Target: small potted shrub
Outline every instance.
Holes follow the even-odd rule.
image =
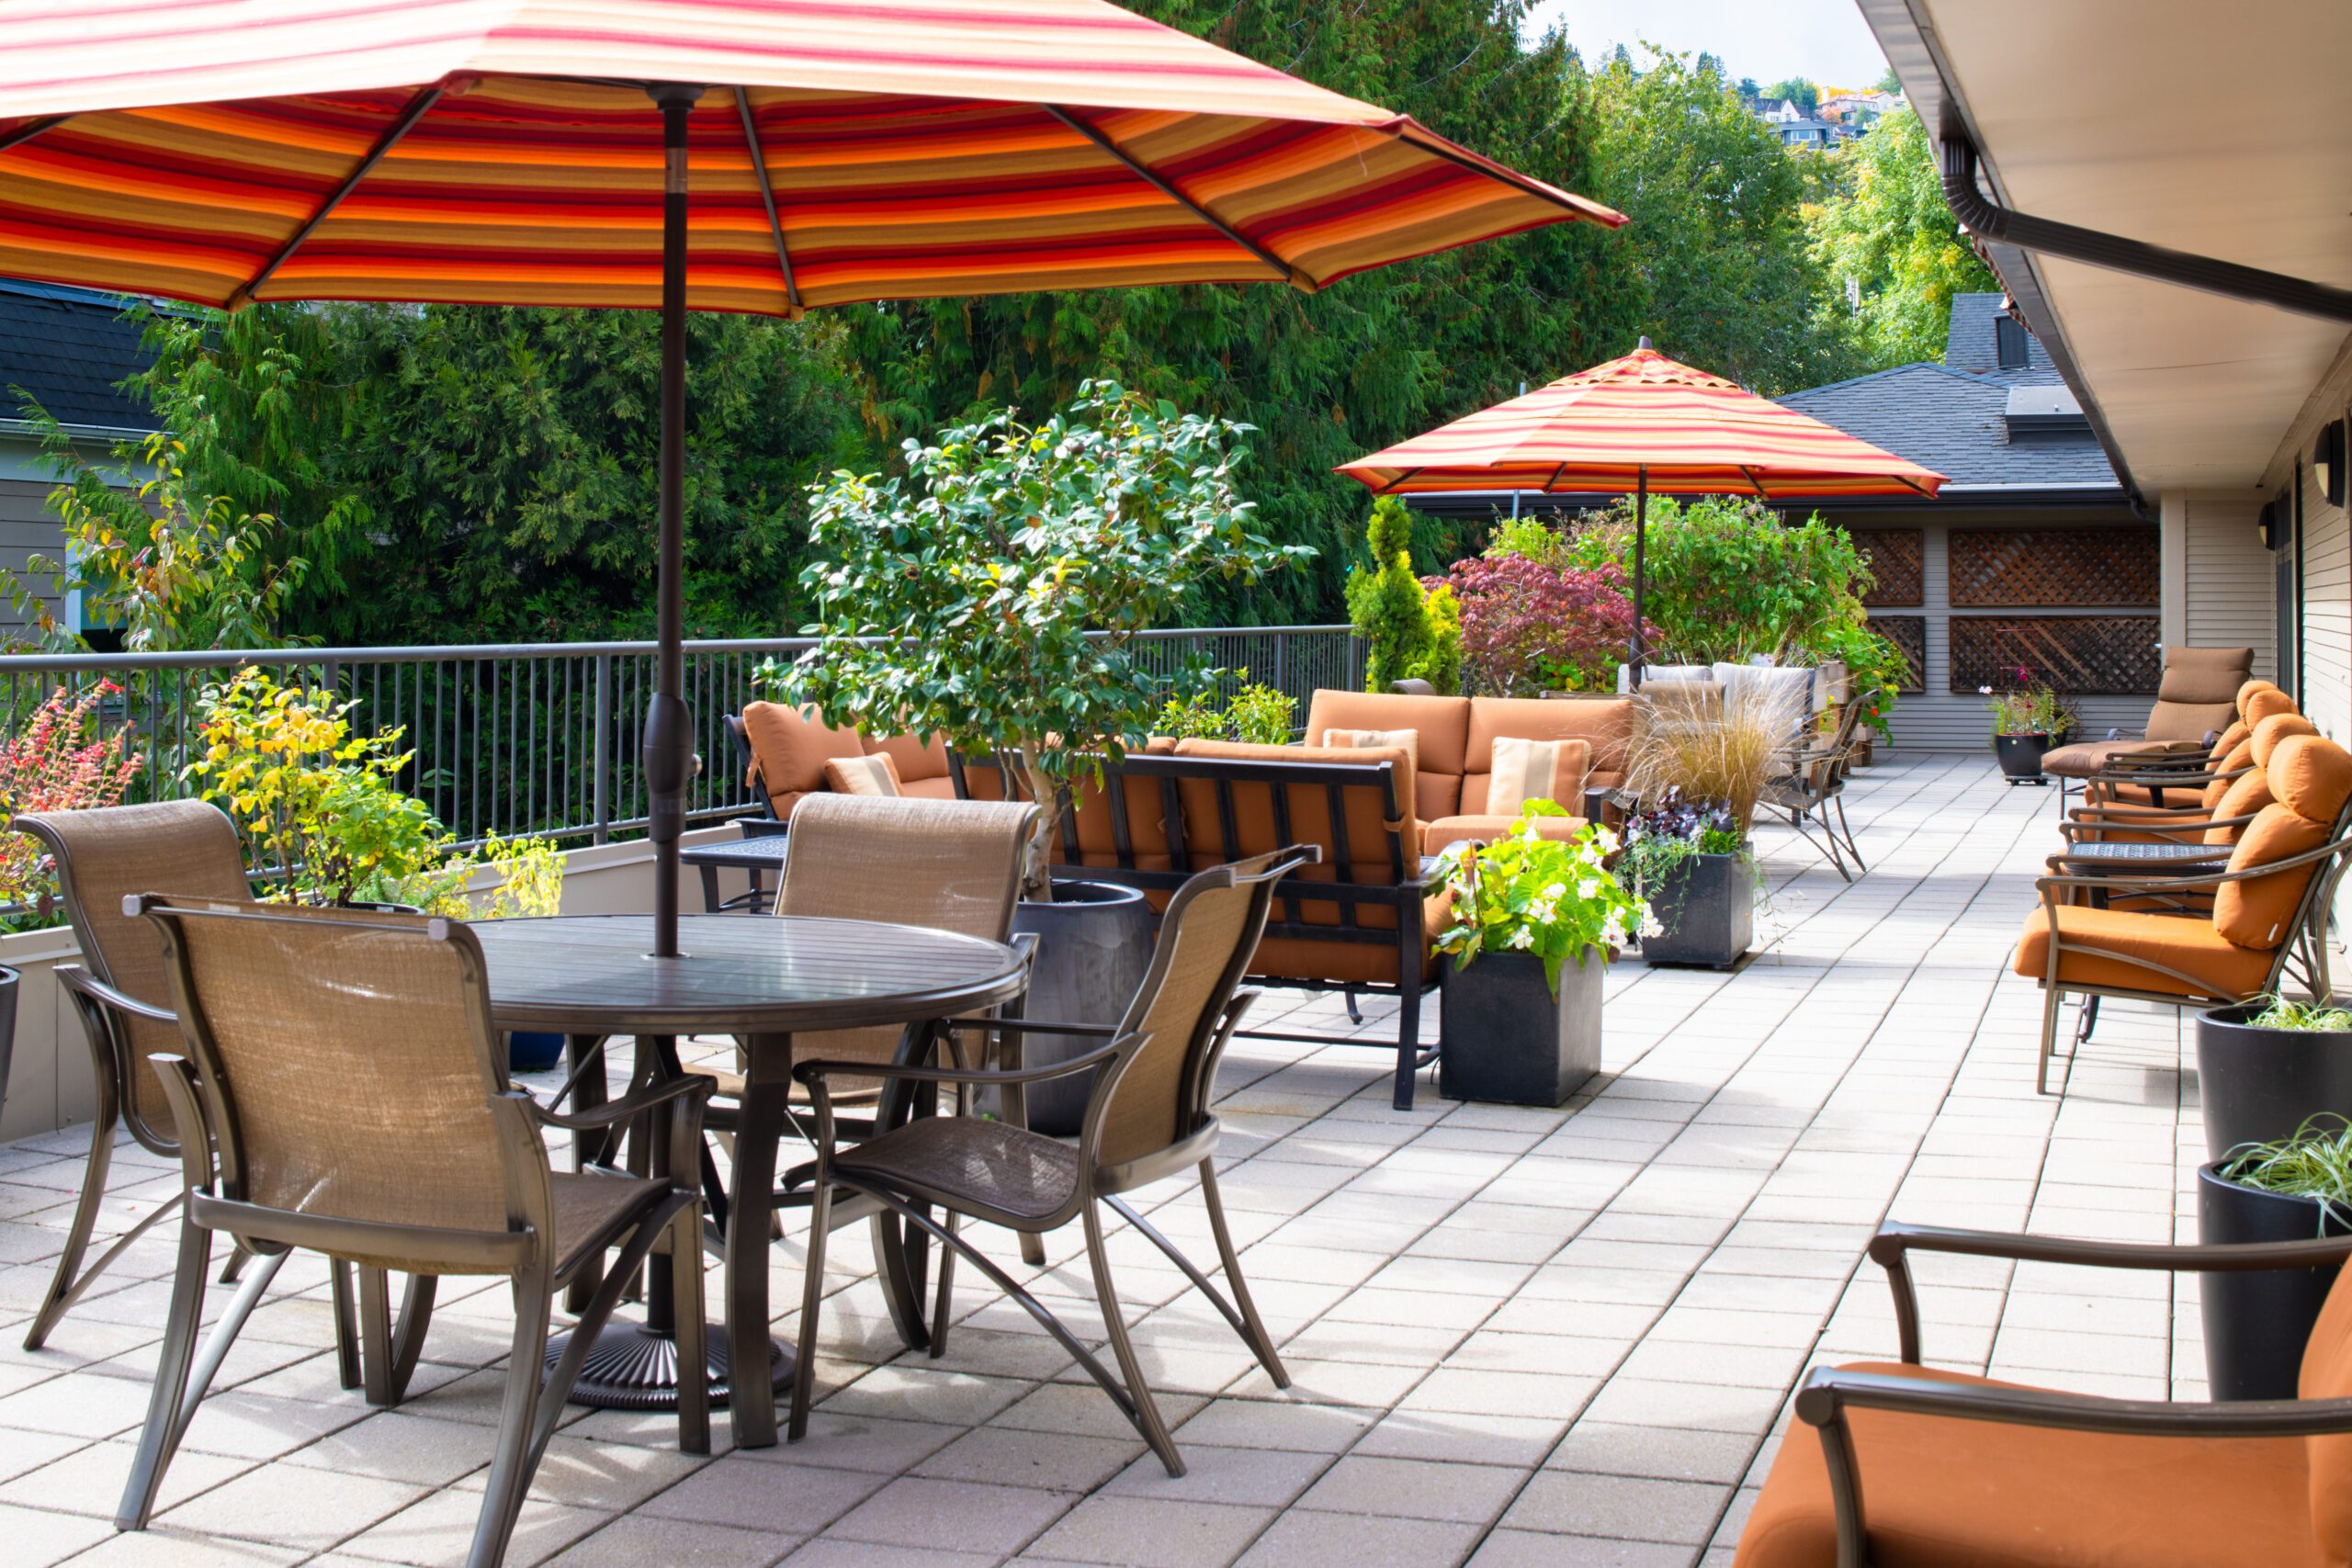
[[[1670,799],[1660,806],[1638,811],[1628,818],[1618,874],[1648,905],[1659,929],[1641,939],[1642,956],[1649,963],[1729,968],[1746,953],[1753,935],[1753,910],[1761,884],[1761,870],[1748,837],[1726,805]]]
[[[2315,1112],[2352,1117],[2352,1011],[2323,1002],[2311,1003],[2265,997],[2249,1003],[2206,1011],[2198,1019],[2197,1055],[2200,1102],[2209,1157],[2216,1158],[2239,1145],[2285,1139]]]
[[[1452,921],[1436,935],[1435,945],[1456,961],[1442,976],[1439,1092],[1445,1098],[1546,1106],[1561,1105],[1600,1066],[1603,970],[1607,962],[1634,937],[1657,929],[1642,901],[1625,889],[1606,864],[1619,841],[1608,829],[1587,824],[1567,840],[1540,838],[1532,818],[1567,814],[1554,802],[1531,800],[1506,837],[1488,843],[1455,843],[1440,857],[1436,874],[1453,900]]]
[[[2287,1241],[2352,1233],[2352,1124],[2340,1115],[2317,1115],[2280,1140],[2240,1145],[2199,1169],[2199,1239],[2208,1245]],[[2295,1399],[2301,1354],[2339,1269],[2324,1268],[2202,1273],[2199,1280],[2211,1396],[2216,1401]]]
[[[1996,694],[1992,686],[1980,687],[1981,694],[1994,698],[1987,707],[1993,716],[1992,734],[1994,748],[2005,775],[2011,784],[2047,784],[2041,763],[2048,751],[2062,744],[2077,721],[2072,708],[2044,683],[2030,682],[2015,690]]]

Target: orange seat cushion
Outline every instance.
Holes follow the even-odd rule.
[[[2057,909],[2059,932],[2066,948],[2060,972],[2061,984],[2240,999],[2266,989],[2274,958],[2272,950],[2242,946],[2225,940],[2209,920],[2139,911],[2066,906]],[[2018,975],[2043,979],[2048,963],[2049,920],[2045,910],[2037,908],[2024,921],[2014,967]],[[2196,977],[2201,988],[2161,972],[2092,953],[2074,951],[2078,945],[2154,961]]]
[[[2262,1564],[2264,1568],[2342,1568],[2342,1557],[2324,1554],[2313,1539],[2304,1444],[2300,1439],[2142,1438],[1852,1409],[1847,1415],[1856,1453],[1873,1568],[2218,1568],[2225,1564]],[[1836,1524],[1819,1433],[1800,1422],[1789,1429],[1739,1540],[1734,1568],[1835,1568]],[[2017,1387],[1958,1372],[1891,1364],[1860,1364],[1847,1370],[1979,1386]]]

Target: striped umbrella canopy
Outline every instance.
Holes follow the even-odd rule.
[[[656,861],[656,954],[676,953],[676,845],[695,757],[681,698],[684,310],[796,313],[811,305],[1027,290],[1212,281],[1276,281],[1311,291],[1365,268],[1564,220],[1622,224],[1621,214],[1478,156],[1403,117],[1324,90],[1098,0],[10,0],[0,25],[0,273],[236,307],[254,300],[321,299],[651,308],[663,310],[657,681],[644,741]]]
[[[1510,490],[1637,496],[1630,668],[1636,684],[1640,677],[1646,499],[1651,491],[1678,494],[1746,493],[1769,502],[1848,495],[1911,494],[1933,498],[1946,477],[1716,376],[1668,359],[1644,340],[1634,353],[1570,376],[1338,468],[1380,495]]]

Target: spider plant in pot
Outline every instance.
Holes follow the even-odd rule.
[[[1980,694],[1988,697],[1993,745],[2004,774],[2011,784],[2047,784],[2041,765],[2046,753],[2062,743],[2078,723],[2075,710],[2048,685],[2032,680],[2030,671],[2020,667],[2015,674],[2020,683],[2012,690],[1997,692],[1992,684],[1980,687]]]
[[[1791,767],[1791,741],[1801,709],[1794,702],[1750,700],[1725,713],[1702,706],[1700,699],[1658,682],[1659,689],[1645,688],[1627,765],[1626,788],[1638,803],[1629,818],[1620,874],[1651,906],[1660,930],[1641,941],[1646,962],[1727,968],[1736,964],[1749,945],[1761,875],[1750,838],[1755,807],[1775,775]]]
[[[1436,876],[1452,907],[1434,945],[1455,962],[1442,973],[1439,1092],[1447,1099],[1560,1106],[1600,1066],[1604,965],[1634,937],[1657,929],[1646,906],[1620,882],[1607,865],[1620,840],[1609,829],[1588,824],[1567,840],[1540,838],[1533,818],[1568,814],[1553,801],[1531,800],[1506,836],[1490,843],[1457,842],[1439,858]]]
[[[1037,1021],[1115,1023],[1142,978],[1151,953],[1153,914],[1136,890],[1052,874],[1073,784],[1115,763],[1169,703],[1202,690],[1215,673],[1196,660],[1169,677],[1136,639],[1151,627],[1192,625],[1209,584],[1240,590],[1313,551],[1267,541],[1236,481],[1246,428],[1091,380],[1066,408],[1034,424],[1005,409],[905,446],[899,476],[838,474],[810,490],[810,564],[800,580],[818,617],[802,630],[819,640],[780,674],[785,700],[814,705],[828,724],[946,739],[965,759],[992,770],[1003,791],[1040,806],[1013,929],[1039,937],[1026,1011]],[[1082,1077],[1037,1086],[1028,1100],[1031,1124],[1043,1132],[1075,1133],[1090,1086]],[[1026,1065],[1039,1067],[1088,1049],[1085,1036],[1032,1035]]]
[[[2340,1114],[2313,1114],[2284,1138],[2240,1145],[2199,1169],[2199,1240],[2207,1245],[2283,1241],[2352,1234],[2352,1123]],[[2301,1353],[2339,1269],[2333,1267],[2205,1273],[2199,1277],[2211,1396],[2216,1401],[2295,1399]]]
[[[2315,1112],[2352,1116],[2352,1010],[2333,1005],[2333,998],[2309,1002],[2272,996],[2201,1013],[2196,1025],[2199,1090],[2209,1157],[2217,1158],[2239,1145],[2285,1139]]]

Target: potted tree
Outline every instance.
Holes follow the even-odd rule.
[[[2197,1033],[2199,1090],[2209,1156],[2216,1159],[2239,1145],[2285,1139],[2315,1112],[2352,1117],[2352,1011],[2323,1003],[2265,997],[2249,1003],[2209,1010],[2199,1017]]]
[[[1435,874],[1452,898],[1452,920],[1435,937],[1435,946],[1456,960],[1442,976],[1439,1092],[1445,1098],[1557,1107],[1600,1066],[1603,971],[1608,961],[1634,936],[1656,929],[1645,906],[1617,880],[1605,862],[1619,845],[1610,830],[1589,824],[1566,840],[1540,837],[1532,818],[1567,814],[1554,802],[1531,800],[1506,837],[1489,843],[1458,842],[1441,855]]]
[[[1142,976],[1150,948],[1151,915],[1135,890],[1050,879],[1067,785],[1143,738],[1166,703],[1201,689],[1211,672],[1195,663],[1166,678],[1136,659],[1136,633],[1182,622],[1207,584],[1246,585],[1312,551],[1265,540],[1235,482],[1245,425],[1180,412],[1107,381],[1090,381],[1068,407],[1035,426],[1003,410],[906,446],[903,477],[839,474],[811,491],[813,563],[800,580],[816,605],[815,645],[781,673],[788,700],[813,705],[829,724],[946,738],[958,750],[997,759],[1013,788],[1041,807],[1015,926],[1040,937],[1029,1002],[1030,1016],[1081,1022],[1114,1022]],[[1074,1125],[1087,1085],[1071,1079],[1031,1097],[1034,1125]],[[1085,1038],[1034,1035],[1027,1043],[1035,1066],[1088,1048]]]
[[[2073,710],[2047,684],[2031,682],[2021,670],[2018,677],[2028,682],[2012,691],[1996,694],[1991,685],[1980,687],[1980,693],[1995,699],[1987,706],[1993,716],[1992,730],[1993,745],[2004,774],[2012,785],[2022,784],[2047,785],[2041,761],[2048,752],[2062,743],[2076,721]]]
[[[2200,1168],[2199,1174],[2199,1239],[2208,1245],[2282,1241],[2352,1233],[2352,1124],[2340,1115],[2313,1115],[2285,1138],[2240,1145]],[[2301,1354],[2339,1269],[2324,1268],[2203,1273],[2199,1280],[2211,1396],[2216,1401],[2295,1399]]]

